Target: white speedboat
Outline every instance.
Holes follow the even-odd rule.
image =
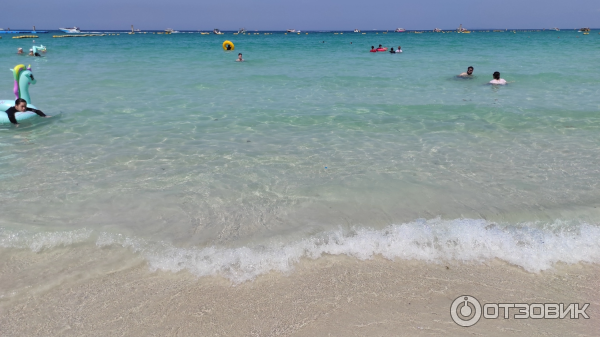
[[[247,32],[245,28],[240,28],[237,33],[240,34],[245,34]]]
[[[218,29],[213,29],[213,34],[219,35],[223,35],[225,33],[223,33]]]
[[[461,26],[463,25],[461,23],[457,29],[457,32],[460,33],[470,33],[472,32],[467,29]]]
[[[290,33],[295,33],[298,32],[294,29],[287,29],[287,32]]]
[[[60,28],[58,29],[66,33],[81,33],[80,29],[78,27],[75,27],[71,28]]]
[[[357,33],[362,32],[360,30],[356,29],[354,29],[354,33]]]
[[[403,28],[398,28],[393,31],[398,33],[401,32],[405,32],[405,29]]]
[[[165,32],[169,34],[177,33],[181,33],[180,32],[171,28],[167,28],[166,30],[165,28]]]

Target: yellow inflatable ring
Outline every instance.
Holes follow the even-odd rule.
[[[222,46],[224,50],[228,50],[227,48],[229,46],[232,48],[230,49],[229,50],[233,50],[235,49],[234,45],[231,41],[227,40],[225,41],[224,41]]]

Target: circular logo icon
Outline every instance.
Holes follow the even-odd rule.
[[[451,316],[454,322],[461,326],[465,327],[469,327],[477,323],[481,317],[482,313],[482,309],[480,304],[478,300],[471,296],[464,295],[457,298],[452,302],[451,309]]]

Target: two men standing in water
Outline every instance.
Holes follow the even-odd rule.
[[[493,73],[493,80],[489,82],[489,84],[498,85],[506,85],[507,83],[505,79],[500,78],[500,73],[496,71],[496,72]],[[472,66],[468,66],[467,72],[463,72],[456,77],[467,78],[472,78],[474,69]]]

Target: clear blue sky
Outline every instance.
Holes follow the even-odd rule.
[[[210,30],[217,28],[224,30],[235,30],[242,27],[252,30],[284,30],[290,28],[301,30],[350,30],[356,28],[363,30],[404,28],[409,29],[455,29],[461,22],[465,28],[563,28],[600,27],[600,0],[563,1],[555,0],[462,0],[458,1],[442,0],[409,1],[403,0],[379,0],[367,1],[345,0],[257,0],[103,0],[99,1],[69,0],[49,1],[45,0],[13,1],[7,0],[2,6],[4,17],[1,24],[2,28],[29,29],[34,25],[39,29],[53,29],[76,25],[84,30],[103,29],[129,29],[131,24],[140,29],[160,29],[171,28],[183,30]]]

